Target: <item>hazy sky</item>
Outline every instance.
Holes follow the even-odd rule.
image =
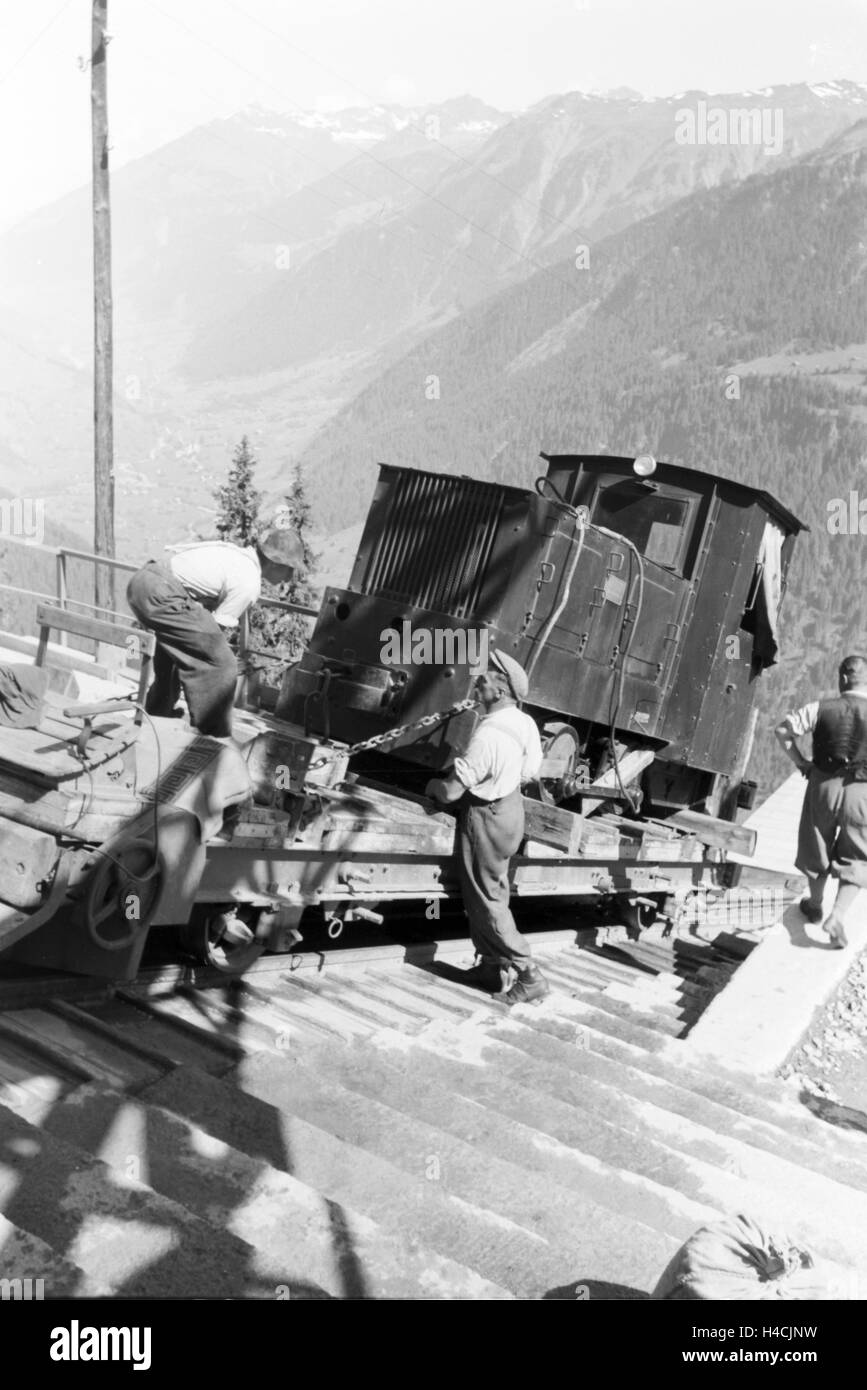
[[[562,0],[228,0],[109,0],[109,69],[113,167],[154,148],[201,122],[254,103],[284,111],[395,101],[424,104],[469,91],[504,109],[520,109],[556,91],[632,87],[646,95],[666,95],[689,88],[734,92],[784,82],[844,77],[867,81],[867,0]],[[0,119],[3,136],[0,225],[90,179],[89,76],[77,64],[89,54],[91,0],[0,0]]]

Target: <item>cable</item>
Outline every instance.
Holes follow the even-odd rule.
[[[616,700],[610,716],[610,729],[611,751],[616,778],[620,791],[635,815],[640,808],[640,798],[627,791],[622,780],[615,736],[617,718],[621,709],[625,677],[626,664],[642,609],[644,593],[644,576],[643,559],[634,544],[626,538],[600,527],[601,533],[616,537],[630,548],[630,561],[634,553],[638,563],[638,598],[635,617],[630,626],[625,647],[622,649],[618,680],[616,684]],[[632,578],[632,566],[630,562],[629,596],[624,607],[624,619],[620,629],[622,636],[623,626],[628,620],[628,609],[631,602]]]
[[[154,736],[156,759],[156,776],[154,784],[153,815],[154,850],[155,859],[159,858],[159,786],[162,774],[161,752],[158,732],[151,717],[141,703],[125,697],[117,697],[126,707],[136,708],[147,722]],[[94,846],[88,852],[99,854],[114,863],[121,873],[125,873],[138,882],[145,882],[150,874],[138,875],[126,867],[113,855],[102,847]],[[95,782],[90,768],[83,766],[82,770],[86,773],[90,781],[90,795],[91,801],[95,794]],[[78,824],[87,810],[87,802],[73,824]]]
[[[634,815],[640,808],[640,799],[626,789],[622,779],[616,741],[616,723],[622,704],[627,662],[643,608],[645,580],[643,558],[634,543],[626,537],[601,526],[593,526],[594,531],[611,538],[628,547],[630,554],[630,572],[627,597],[620,632],[621,638],[625,624],[630,623],[626,641],[620,652],[620,662],[612,690],[613,704],[609,706],[610,722],[609,732],[612,761],[619,790]],[[543,497],[546,491],[553,493],[555,504],[570,514],[581,527],[581,536],[575,555],[570,558],[564,599],[545,623],[527,667],[529,677],[551,630],[565,607],[578,558],[583,547],[587,523],[584,518],[584,509],[566,502],[552,481],[546,475],[536,479],[536,492]],[[632,556],[637,561],[638,593],[635,616],[630,622],[628,612],[632,599]]]
[[[558,504],[572,515],[574,529],[570,544],[573,548],[566,571],[563,595],[556,609],[552,610],[536,640],[526,671],[529,680],[550,634],[568,602],[575,570],[583,548],[587,524],[582,509],[573,507],[562,499],[555,486],[549,479],[543,477],[536,480],[536,489],[541,497],[543,492],[539,484],[550,484],[550,488],[555,494]],[[580,534],[576,546],[574,531],[580,529]]]
[[[72,4],[73,0],[66,1],[13,63],[0,77],[0,85],[6,81],[17,69],[28,55]]]

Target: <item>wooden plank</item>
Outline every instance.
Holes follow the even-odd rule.
[[[52,783],[82,776],[87,767],[95,767],[122,754],[135,740],[138,730],[126,720],[122,726],[111,725],[95,729],[84,761],[76,754],[74,740],[81,726],[66,723],[50,715],[36,730],[0,726],[0,761],[15,769],[22,769],[44,782]],[[114,730],[121,726],[122,733],[116,736]]]
[[[66,744],[56,739],[52,734],[36,729],[24,729],[0,727],[0,760],[16,768],[21,768],[47,782],[52,782],[82,775],[82,765],[80,760],[72,756]]]
[[[82,673],[115,683],[132,681],[133,675],[125,669],[112,670],[102,664],[95,662],[87,653],[77,652],[73,648],[62,649],[56,644],[49,644],[48,656],[51,669]],[[23,636],[0,631],[0,647],[33,658],[36,665],[35,655],[38,650],[38,642],[36,638]]]
[[[33,911],[41,905],[44,898],[39,885],[49,879],[59,853],[54,836],[20,823],[5,822],[0,840],[0,897],[15,908]]]
[[[37,625],[42,629],[51,629],[72,633],[82,637],[116,646],[125,646],[127,638],[131,636],[135,638],[142,653],[152,654],[155,646],[155,639],[152,633],[129,625],[116,624],[100,619],[73,613],[55,606],[39,604],[36,613]]]
[[[672,824],[685,831],[705,845],[716,848],[735,851],[748,857],[754,854],[757,838],[756,830],[746,825],[741,825],[690,810],[683,810],[676,813],[670,818]]]
[[[656,755],[653,749],[634,749],[620,757],[618,762],[619,774],[613,765],[593,783],[580,789],[583,810],[586,815],[607,800],[621,801],[626,799],[620,789],[621,782],[625,789],[653,762]]]
[[[584,817],[557,807],[523,797],[525,816],[525,833],[527,840],[554,847],[568,854],[577,853],[584,822]]]

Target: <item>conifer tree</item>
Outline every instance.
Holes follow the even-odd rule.
[[[220,539],[244,546],[252,545],[256,539],[261,494],[253,485],[253,475],[257,462],[246,435],[244,435],[233,456],[226,484],[219,487],[213,494],[218,505],[216,528]]]
[[[263,584],[263,596],[308,606],[314,606],[316,595],[312,580],[317,558],[310,542],[310,504],[307,498],[300,463],[295,466],[291,487],[278,511],[279,524],[295,531],[303,544],[303,561],[289,582],[279,586]],[[265,608],[258,608],[252,617],[251,628],[255,634],[254,646],[273,655],[265,669],[268,682],[278,685],[286,665],[298,660],[308,639],[310,620],[299,614],[284,614]]]

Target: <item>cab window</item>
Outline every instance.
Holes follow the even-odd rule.
[[[628,481],[618,482],[600,489],[594,502],[591,519],[593,523],[615,532],[631,541],[645,558],[672,570],[680,570],[689,532],[687,524],[690,508],[690,499],[667,496],[638,482]]]

